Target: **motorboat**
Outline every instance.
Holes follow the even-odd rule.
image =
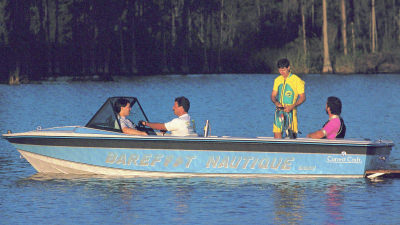
[[[149,121],[137,98],[131,97],[118,96],[108,98],[85,126],[70,126],[47,128],[40,128],[32,131],[17,133],[8,132],[2,136],[13,145],[28,162],[40,173],[83,174],[93,174],[115,176],[171,176],[175,177],[188,176],[263,176],[364,177],[367,171],[380,170],[385,168],[394,144],[391,140],[341,139],[332,140],[303,138],[291,139],[275,139],[271,137],[247,137],[213,136],[206,129],[209,125],[207,120],[204,132],[195,136],[172,136],[168,133],[158,132],[140,125],[140,121]],[[120,98],[128,99],[132,108],[129,118],[136,125],[137,129],[147,132],[148,136],[128,135],[123,133],[114,106],[115,101]]]

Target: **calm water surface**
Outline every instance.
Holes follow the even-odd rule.
[[[36,173],[29,163],[19,157],[19,153],[5,140],[0,139],[0,224],[221,224],[400,224],[400,179],[387,179],[373,182],[366,179],[343,179],[321,178],[315,179],[257,178],[137,178],[113,179],[102,177],[47,176]],[[249,136],[272,136],[273,106],[269,99],[275,75],[190,75],[186,76],[160,76],[140,77],[129,80],[123,79],[113,82],[55,82],[14,86],[0,85],[0,133],[6,133],[10,128],[14,133],[36,129],[37,126],[48,127],[70,125],[85,125],[88,121],[109,96],[137,96],[151,121],[166,122],[174,118],[172,107],[175,97],[183,95],[191,100],[190,114],[195,119],[198,133],[207,119],[211,122],[212,135]],[[388,163],[390,167],[400,169],[400,116],[400,94],[397,90],[400,85],[400,75],[305,75],[307,100],[299,109],[299,120],[300,138],[321,127],[327,118],[324,110],[326,98],[332,95],[341,97],[343,105],[342,115],[346,122],[348,138],[390,139],[396,143]]]

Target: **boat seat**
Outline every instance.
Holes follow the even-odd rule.
[[[120,127],[117,120],[114,120],[114,128],[118,130],[120,129]]]
[[[107,123],[106,127],[107,125],[110,129],[111,128],[119,130],[120,129],[117,119],[115,119],[111,116],[107,118]]]

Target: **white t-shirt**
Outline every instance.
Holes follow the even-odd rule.
[[[167,130],[170,131],[171,131],[171,135],[176,136],[185,136],[196,135],[192,126],[190,117],[188,114],[184,114],[178,118],[176,118],[164,124]]]

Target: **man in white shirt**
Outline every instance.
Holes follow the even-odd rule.
[[[190,107],[190,103],[188,99],[187,98],[182,96],[183,97],[177,97],[175,100],[173,108],[174,114],[179,117],[177,118],[176,118],[166,123],[152,123],[145,121],[142,122],[142,125],[147,126],[153,129],[164,131],[170,131],[172,136],[192,136],[196,135],[194,131],[193,127],[191,123],[191,119],[188,113]]]

